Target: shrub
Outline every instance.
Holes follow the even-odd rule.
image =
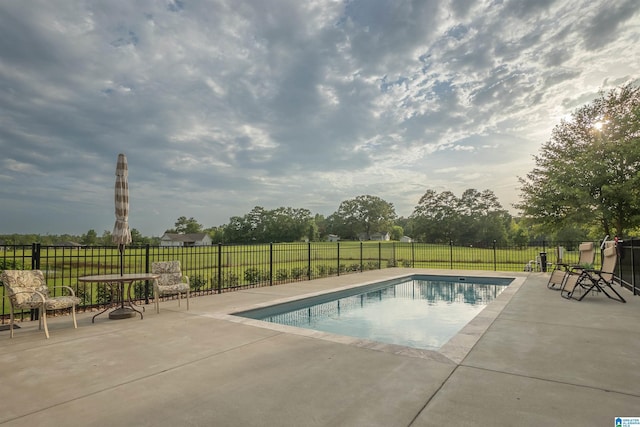
[[[113,300],[113,293],[110,285],[102,284],[98,284],[96,292],[96,303],[101,304],[110,304]]]
[[[281,268],[276,271],[276,280],[282,281],[283,280],[287,280],[289,277],[289,271],[286,269]]]
[[[225,272],[227,273],[223,273],[221,281],[222,281],[221,288],[230,288],[238,286],[239,282],[238,276],[230,272]],[[211,282],[212,280],[212,287],[216,289],[219,287],[219,284],[217,276],[213,276]]]
[[[22,262],[21,264],[18,260],[12,259],[0,259],[0,271],[7,270],[21,270],[23,269]]]
[[[299,279],[304,276],[308,275],[308,271],[306,267],[296,267],[291,270],[291,275],[293,279]]]
[[[81,301],[80,305],[84,305],[91,304],[91,295],[86,290],[86,285],[81,285],[83,286],[76,286],[78,287],[74,290],[75,292],[76,297],[77,297],[81,299]]]
[[[360,271],[360,264],[354,263],[348,267],[347,271],[352,272],[356,272]]]
[[[257,283],[263,280],[264,275],[260,269],[253,267],[246,269],[244,273],[244,280],[250,283]]]
[[[379,263],[379,262],[370,261],[364,264],[364,270],[370,270],[379,269],[380,264]]]
[[[318,276],[323,277],[327,275],[328,273],[328,269],[326,265],[321,265],[323,264],[316,266],[317,273],[318,271]]]
[[[134,295],[134,299],[139,300],[145,298],[145,283],[144,281],[134,282],[133,287]],[[149,296],[153,295],[153,285],[151,282],[149,285]]]
[[[207,279],[203,277],[198,275],[194,275],[194,276],[189,278],[190,289],[193,291],[199,291],[206,287],[207,281]]]

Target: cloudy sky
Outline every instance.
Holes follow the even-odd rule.
[[[154,0],[123,1],[1,0],[0,11],[0,233],[78,234],[114,228],[113,190],[118,152],[128,155],[131,208],[129,225],[147,236],[159,236],[181,216],[193,217],[207,228],[228,223],[230,216],[243,216],[255,206],[304,208],[326,216],[336,211],[341,201],[372,194],[394,204],[398,215],[409,216],[426,190],[451,191],[460,196],[465,189],[492,190],[507,209],[519,199],[518,179],[533,168],[533,159],[559,120],[605,91],[630,81],[640,84],[640,3],[636,0]]]

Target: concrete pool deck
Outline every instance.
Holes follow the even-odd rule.
[[[601,295],[588,295],[582,302],[563,300],[558,292],[545,288],[549,273],[504,273],[469,271],[389,269],[194,298],[188,312],[175,301],[162,302],[160,315],[147,305],[144,319],[109,320],[105,314],[91,324],[91,313],[79,314],[79,328],[74,330],[68,317],[50,319],[50,340],[29,321],[10,340],[8,331],[0,332],[0,425],[75,426],[109,426],[122,423],[139,426],[521,426],[614,425],[614,416],[640,417],[640,298],[622,290],[628,304],[620,304]],[[506,276],[519,278],[438,353],[294,329],[228,315],[235,311],[363,283],[416,273],[452,275]]]

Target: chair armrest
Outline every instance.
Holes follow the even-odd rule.
[[[46,297],[41,293],[37,291],[33,290],[29,291],[21,291],[15,292],[11,295],[5,293],[5,297],[10,299],[11,302],[11,296],[17,295],[20,294],[25,294],[36,295],[40,298],[43,303],[46,301]],[[20,304],[17,305],[20,306]]]
[[[191,283],[189,281],[189,277],[185,275],[182,276],[182,277],[185,283],[187,284]]]

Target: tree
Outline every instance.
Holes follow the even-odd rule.
[[[511,216],[503,209],[494,193],[490,190],[478,191],[474,189],[466,189],[459,199],[451,191],[445,191],[439,194],[433,190],[427,190],[420,200],[410,218],[416,237],[423,241],[442,243],[452,240],[460,243],[487,244],[496,241],[500,243],[505,243],[507,239],[507,229],[511,221]]]
[[[319,214],[315,214],[313,221],[315,225],[315,232],[314,237],[309,239],[313,241],[315,240],[319,240],[320,238],[329,234],[328,231],[329,222],[327,220],[323,215]]]
[[[132,228],[130,231],[132,239],[132,244],[135,245],[143,245],[149,243],[149,239],[143,236],[136,228]]]
[[[217,227],[211,227],[204,230],[203,231],[207,233],[211,238],[213,243],[220,243],[225,241],[224,237],[225,231],[225,227],[223,226],[219,226]]]
[[[82,238],[82,244],[90,246],[96,244],[98,240],[97,234],[95,230],[94,229],[90,229]]]
[[[176,233],[186,234],[197,233],[202,232],[202,225],[200,224],[192,217],[188,219],[184,216],[180,216],[177,220],[174,225],[175,225],[175,229]]]
[[[398,241],[403,237],[404,233],[404,231],[402,227],[398,225],[394,225],[391,230],[390,232],[390,236],[391,240],[395,240]]]
[[[522,223],[518,223],[514,220],[512,220],[511,228],[511,241],[516,247],[521,248],[526,247],[529,243],[529,235],[528,231],[526,227],[524,227]]]
[[[224,232],[225,242],[254,242],[261,243],[298,241],[305,237],[314,237],[307,234],[313,233],[312,226],[313,221],[310,210],[281,207],[273,210],[267,210],[257,205],[249,213],[242,217],[232,217]]]
[[[596,224],[603,234],[623,236],[629,229],[640,225],[640,88],[628,84],[605,94],[575,111],[569,120],[563,120],[554,129],[550,140],[542,146],[540,154],[535,156],[536,167],[521,179],[521,202],[515,205],[528,218],[540,224],[549,231],[555,231],[570,225],[578,225],[586,229]]]
[[[449,191],[445,191],[439,194],[435,191],[429,188],[421,198],[410,218],[412,220],[415,237],[423,241],[429,241],[438,243],[447,242],[455,237],[454,235],[456,225],[459,221],[458,201],[454,194]]]
[[[104,230],[102,235],[100,239],[102,245],[108,246],[113,244],[112,241],[112,232],[108,230]]]
[[[358,239],[362,234],[367,240],[373,233],[380,232],[390,232],[396,218],[395,208],[393,204],[389,203],[378,197],[369,195],[362,195],[350,200],[343,201],[336,212],[329,217],[331,232],[339,235],[344,239]]]

